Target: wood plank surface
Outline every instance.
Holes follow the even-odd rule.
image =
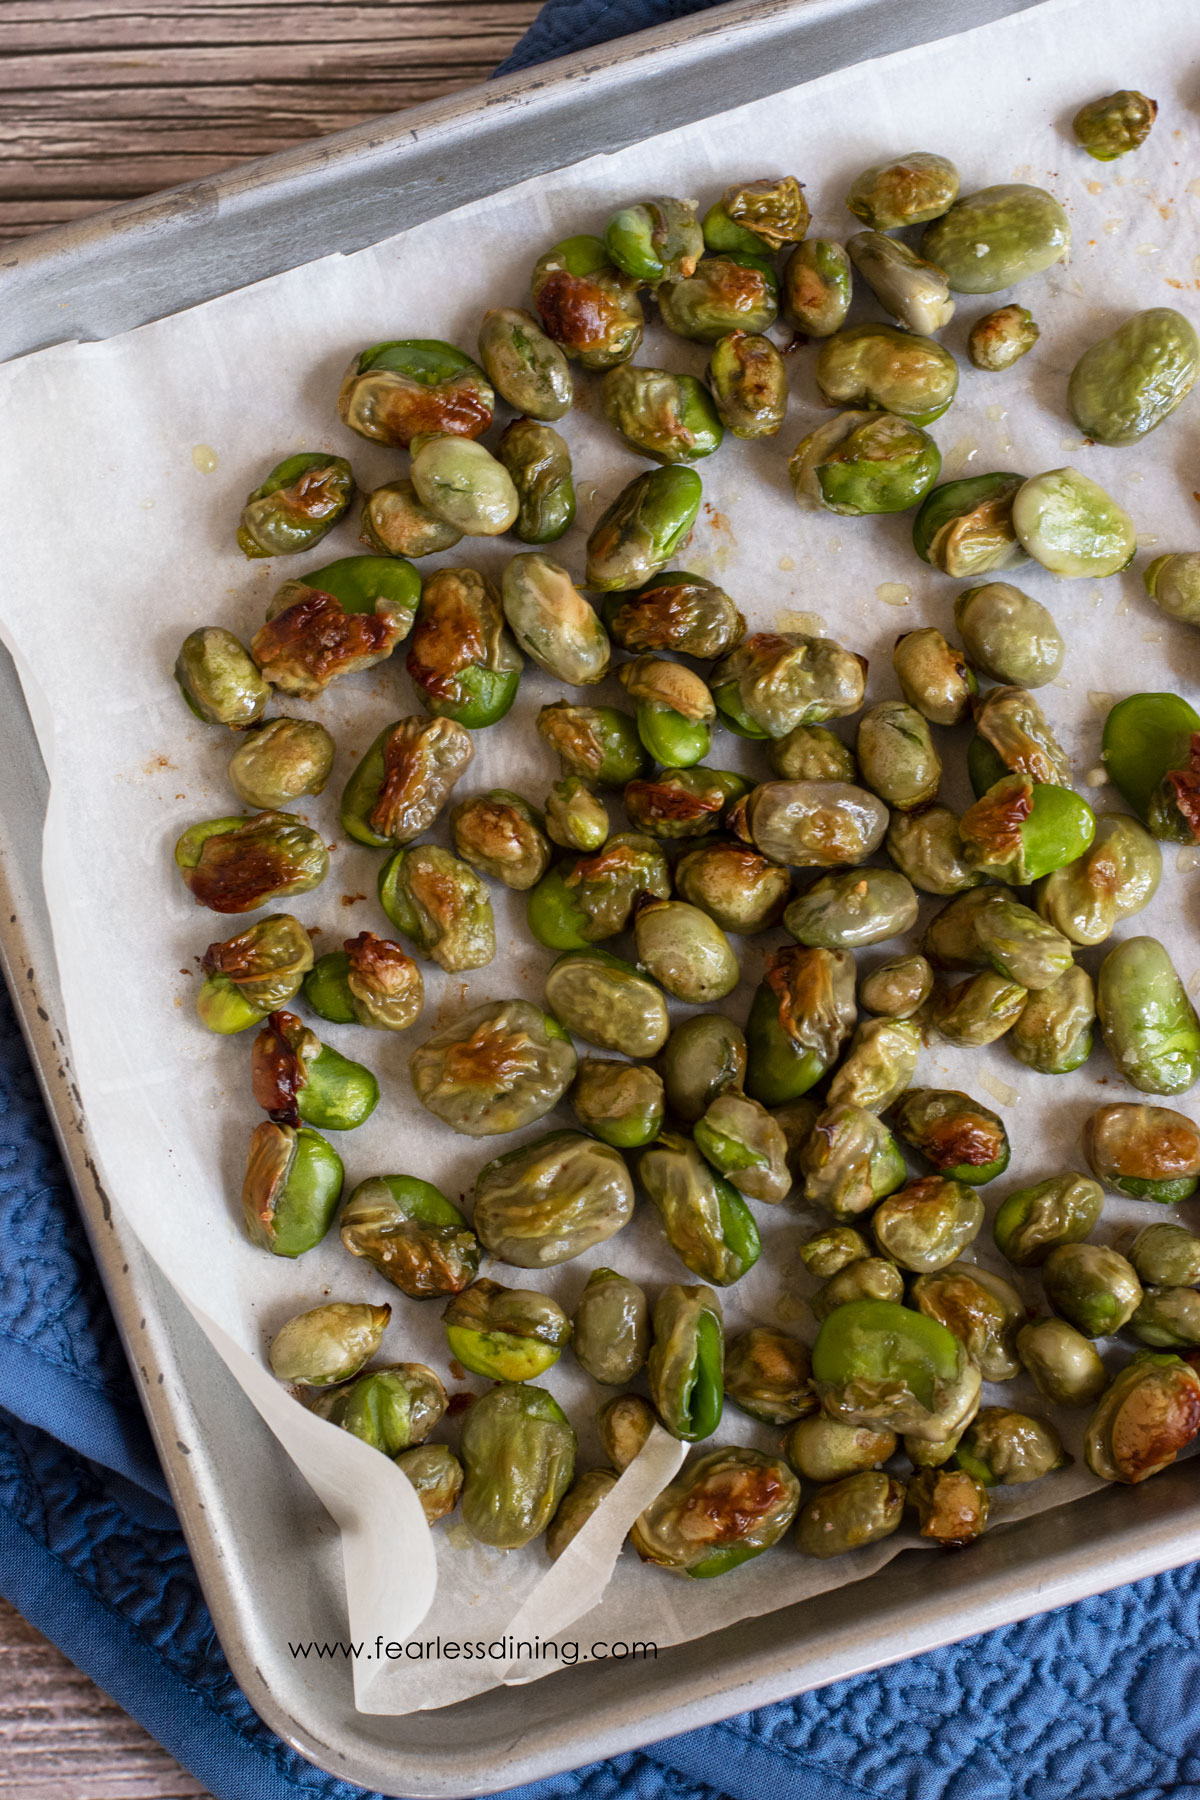
[[[535,0],[260,0],[0,0],[0,237],[15,237],[338,130],[482,80],[513,45],[539,9]]]

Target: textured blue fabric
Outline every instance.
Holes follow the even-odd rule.
[[[316,1770],[260,1722],[229,1673],[172,1512],[136,1394],[5,992],[0,986],[0,1562],[0,1591],[116,1699],[221,1800],[350,1800],[365,1792]],[[1200,1800],[1200,1565],[1194,1565],[1040,1618],[524,1789],[501,1800],[838,1800],[1186,1800]],[[720,0],[550,0],[500,73],[696,11]]]

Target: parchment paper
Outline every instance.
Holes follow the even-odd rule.
[[[543,247],[569,232],[601,229],[617,203],[659,191],[710,199],[735,177],[791,169],[807,182],[816,233],[844,238],[852,225],[840,199],[859,168],[914,146],[942,149],[961,166],[964,188],[1027,179],[1056,191],[1073,216],[1072,260],[1018,290],[1043,328],[1039,346],[1014,372],[991,376],[966,365],[966,330],[999,300],[963,298],[944,339],[963,362],[961,396],[936,427],[944,475],[1079,464],[1133,512],[1147,553],[1196,543],[1198,401],[1136,449],[1085,447],[1065,414],[1065,377],[1081,349],[1134,309],[1168,303],[1198,315],[1200,191],[1191,10],[1170,0],[1053,0],[1004,23],[870,64],[537,181],[348,258],[332,257],[109,342],[57,347],[0,370],[0,511],[5,549],[3,635],[17,655],[52,780],[44,869],[76,1070],[109,1189],[342,1528],[351,1638],[490,1640],[510,1628],[597,1644],[636,1639],[672,1644],[866,1574],[914,1539],[906,1532],[855,1558],[819,1564],[785,1546],[715,1583],[684,1584],[621,1555],[603,1591],[627,1523],[677,1466],[683,1451],[660,1434],[550,1577],[540,1543],[506,1557],[480,1548],[453,1522],[430,1539],[409,1486],[385,1458],[305,1413],[266,1371],[261,1351],[286,1316],[331,1294],[395,1302],[384,1354],[448,1367],[437,1307],[408,1302],[330,1240],[296,1264],[270,1258],[243,1239],[237,1205],[246,1139],[258,1118],[248,1090],[249,1038],[214,1040],[192,1013],[202,950],[237,926],[193,906],[171,863],[173,841],[190,822],[229,811],[228,735],[190,719],[169,676],[180,639],[195,626],[219,622],[250,638],[277,583],[357,547],[346,523],[310,557],[248,566],[232,543],[241,500],[277,459],[305,447],[348,453],[363,491],[404,471],[405,459],[344,433],[333,400],[349,355],[381,338],[440,335],[471,349],[484,306],[526,303],[527,271]],[[871,658],[869,702],[893,691],[889,654],[896,633],[926,621],[952,632],[954,584],[916,560],[909,518],[857,520],[798,510],[786,481],[787,454],[821,416],[808,350],[793,357],[793,403],[774,442],[727,445],[700,467],[707,501],[685,565],[726,583],[756,628],[824,629]],[[417,1172],[466,1197],[478,1167],[514,1142],[456,1139],[419,1108],[407,1084],[407,1054],[435,1025],[492,996],[539,995],[548,957],[524,931],[522,901],[496,886],[498,953],[490,968],[452,980],[428,965],[425,1019],[402,1037],[322,1025],[322,1036],[378,1071],[386,1097],[367,1126],[339,1142],[350,1185],[382,1170]],[[1135,689],[1196,687],[1200,636],[1159,616],[1141,592],[1142,556],[1131,573],[1102,583],[1057,581],[1032,566],[1016,578],[1056,613],[1069,643],[1064,675],[1040,697],[1091,793],[1107,696]],[[400,652],[388,664],[336,686],[311,709],[335,731],[339,760],[325,796],[302,807],[334,848],[324,887],[289,904],[326,948],[365,928],[388,930],[374,899],[377,858],[338,841],[337,798],[353,765],[383,723],[417,709]],[[1080,1160],[1079,1124],[1099,1100],[1131,1097],[1101,1049],[1077,1075],[1049,1079],[1021,1068],[1000,1044],[985,1051],[927,1050],[918,1079],[968,1089],[1000,1106],[1015,1143],[1006,1191]],[[759,1265],[723,1297],[729,1332],[774,1319],[812,1335],[798,1246],[816,1225],[803,1209],[757,1207],[765,1248]],[[359,1659],[354,1668],[360,1709],[396,1713],[449,1703],[504,1676],[505,1651],[489,1661]],[[531,669],[508,723],[476,735],[476,759],[456,797],[500,783],[541,799],[557,771],[532,729],[537,708],[562,690]],[[552,553],[581,574],[584,536],[603,505],[642,466],[597,418],[593,377],[562,428],[575,456],[581,520]],[[493,1266],[498,1280],[547,1287],[571,1311],[592,1267],[612,1263],[654,1287],[683,1275],[646,1204],[618,1240],[542,1276]],[[1068,139],[1069,118],[1083,100],[1126,84],[1156,95],[1162,111],[1147,148],[1109,167],[1091,162]],[[1128,929],[1159,935],[1196,988],[1194,856],[1170,850],[1160,896]],[[601,1460],[590,1421],[601,1395],[567,1355],[544,1379],[580,1427],[582,1468]],[[999,1522],[1072,1499],[1094,1485],[1077,1462],[1067,1474],[995,1496]],[[706,353],[653,327],[637,360],[701,373]],[[741,944],[744,982],[724,1008],[741,1019],[762,966],[762,940]],[[498,574],[513,546],[467,541],[449,558]],[[775,1434],[728,1408],[718,1439],[772,1446]],[[760,756],[721,733],[710,761],[765,772]],[[947,799],[966,803],[960,743],[946,741]],[[1152,1209],[1109,1201],[1100,1236]],[[511,1679],[547,1673],[557,1662],[519,1653]],[[1033,1390],[1017,1381],[991,1397],[1028,1405]],[[1077,1457],[1080,1420],[1060,1420]],[[1040,1284],[1017,1277],[1032,1307]]]

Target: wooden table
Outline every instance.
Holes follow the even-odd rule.
[[[296,144],[482,80],[510,49],[538,11],[539,0],[121,0],[3,0],[0,9],[0,238],[15,237]],[[0,1800],[193,1800],[207,1791],[8,1605],[0,1600]]]

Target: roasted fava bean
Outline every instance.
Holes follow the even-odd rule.
[[[197,994],[196,1007],[200,1020],[208,1029],[224,1036],[244,1030],[290,1002],[300,990],[304,978],[313,965],[312,943],[306,930],[289,914],[271,914],[224,941],[209,945],[200,964],[204,979]]]
[[[927,335],[944,327],[953,316],[955,308],[944,273],[901,242],[877,231],[867,230],[853,235],[847,242],[847,251],[854,265],[884,309],[908,331]]]
[[[841,245],[826,239],[806,239],[791,251],[784,266],[782,281],[782,314],[789,324],[809,337],[824,338],[833,335],[844,323],[852,294],[852,276],[850,259]]]
[[[1087,1242],[1069,1242],[1052,1249],[1042,1268],[1046,1295],[1053,1310],[1091,1339],[1115,1334],[1131,1318],[1142,1298],[1142,1287],[1130,1262],[1111,1247]]]
[[[953,1183],[980,1185],[1003,1173],[1009,1162],[1010,1148],[1007,1133],[999,1116],[960,1091],[913,1087],[896,1103],[891,1116],[897,1135],[927,1161],[935,1171]]]
[[[259,810],[281,809],[301,797],[322,793],[331,771],[335,752],[334,742],[328,731],[317,722],[277,717],[242,733],[228,765],[229,781],[244,803]]]
[[[608,594],[604,606],[604,619],[614,640],[629,652],[677,652],[703,659],[713,659],[728,653],[745,636],[745,619],[728,595],[707,578],[681,571],[667,571],[652,578],[639,592]]]
[[[1045,877],[1038,886],[1037,907],[1043,916],[1076,945],[1091,946],[1109,937],[1117,921],[1142,911],[1156,893],[1162,872],[1162,857],[1155,839],[1134,819],[1124,814],[1099,814],[1093,843],[1083,855]]]
[[[932,1176],[909,1182],[887,1197],[872,1218],[872,1229],[882,1250],[903,1268],[923,1274],[946,1269],[973,1242],[983,1225],[983,1204],[972,1188],[961,1182]]]
[[[494,388],[518,413],[540,421],[554,422],[570,411],[574,392],[573,376],[562,350],[547,336],[529,313],[513,308],[497,308],[485,314],[479,333],[480,359]]]
[[[270,700],[271,690],[251,656],[234,634],[221,627],[204,627],[191,632],[183,642],[174,669],[174,677],[191,712],[206,723],[223,724],[239,730],[259,721]]]
[[[808,1346],[793,1335],[772,1327],[753,1327],[728,1343],[725,1354],[724,1379],[726,1396],[752,1417],[768,1424],[786,1425],[816,1410],[817,1402],[808,1381],[811,1363]]]
[[[653,1141],[661,1129],[664,1113],[664,1087],[661,1076],[646,1064],[587,1057],[580,1063],[570,1097],[576,1115],[583,1127],[603,1142],[621,1150],[637,1148]]]
[[[945,806],[933,804],[908,813],[898,812],[893,815],[887,833],[887,853],[910,884],[922,892],[948,896],[978,887],[988,880],[986,872],[971,866],[959,827],[959,816]]]
[[[1124,1078],[1142,1092],[1166,1095],[1185,1093],[1200,1077],[1200,1022],[1166,950],[1155,938],[1137,937],[1121,941],[1103,960],[1097,982],[1097,1009],[1108,1050]]]
[[[1072,127],[1077,142],[1096,160],[1110,161],[1139,148],[1145,141],[1157,115],[1157,103],[1135,90],[1121,90],[1086,103],[1073,118]]]
[[[411,1175],[383,1175],[360,1182],[343,1206],[339,1220],[340,1240],[351,1255],[365,1259],[379,1273],[413,1300],[459,1293],[477,1278],[481,1254],[479,1244],[462,1215],[435,1186]]]
[[[685,1124],[694,1125],[722,1093],[740,1091],[747,1069],[747,1041],[740,1027],[720,1014],[699,1014],[680,1023],[671,1032],[659,1056],[658,1067],[664,1083],[667,1103],[671,1113]]]
[[[592,370],[606,370],[634,355],[642,339],[644,322],[637,281],[612,264],[608,248],[600,238],[580,234],[557,243],[537,261],[531,279],[532,296],[546,334],[571,359]]]
[[[1200,1286],[1200,1238],[1179,1224],[1163,1222],[1147,1226],[1139,1232],[1128,1252],[1130,1260],[1143,1284],[1169,1286]]]
[[[1148,826],[1155,838],[1191,844],[1200,841],[1200,734],[1200,716],[1181,696],[1159,693],[1137,693],[1116,704],[1108,714],[1103,733],[1103,761],[1115,786]]]
[[[836,1307],[863,1300],[903,1301],[905,1289],[904,1277],[896,1263],[886,1258],[868,1256],[852,1262],[828,1278],[810,1301],[812,1312],[820,1324]]]
[[[645,1293],[636,1283],[608,1268],[593,1270],[575,1311],[572,1346],[577,1361],[591,1377],[605,1385],[621,1386],[635,1378],[645,1362],[650,1343],[649,1311]]]
[[[1010,304],[987,313],[972,326],[968,339],[968,356],[974,366],[989,372],[1002,372],[1011,367],[1033,348],[1040,336],[1040,329],[1029,310],[1016,304]]]
[[[981,953],[993,969],[1030,990],[1048,987],[1072,967],[1073,952],[1069,941],[1030,908],[1001,893],[996,893],[975,914],[975,939]]]
[[[660,1217],[672,1248],[690,1272],[719,1287],[736,1282],[757,1261],[762,1244],[751,1212],[735,1188],[712,1169],[691,1140],[666,1131],[640,1154],[637,1165],[638,1179]]]
[[[852,783],[857,779],[857,764],[852,750],[825,726],[800,724],[792,728],[785,737],[771,740],[768,747],[768,756],[774,773],[782,779],[801,781],[825,780]]]
[[[1186,1362],[1174,1355],[1139,1350],[1101,1399],[1090,1422],[1085,1443],[1085,1456],[1089,1469],[1101,1479],[1134,1484],[1164,1470],[1200,1431],[1200,1375]]]
[[[576,1073],[576,1056],[569,1039],[557,1022],[523,999],[484,1003],[435,1033],[411,1053],[409,1067],[413,1090],[421,1104],[456,1131],[474,1137],[497,1135],[520,1129],[545,1115],[566,1092]]]
[[[924,1443],[937,1443],[952,1436],[976,1413],[982,1380],[957,1337],[938,1321],[894,1302],[862,1299],[834,1309],[822,1323],[812,1354],[812,1382],[828,1415],[847,1423],[902,1433]]]
[[[651,763],[640,741],[633,718],[617,708],[580,706],[564,700],[540,708],[536,721],[537,732],[559,756],[566,775],[614,789],[648,772]]]
[[[280,462],[248,497],[241,516],[235,540],[245,556],[251,559],[294,554],[315,548],[348,509],[355,485],[348,460],[322,452],[301,452]]]
[[[654,286],[666,279],[675,279],[691,274],[704,251],[704,239],[694,202],[663,197],[627,206],[616,213],[606,229],[605,245],[615,265],[634,280]]]
[[[421,501],[411,480],[403,478],[374,489],[367,497],[362,511],[360,540],[378,553],[397,558],[420,558],[453,548],[462,541],[462,531],[437,516]]]
[[[1085,1156],[1096,1177],[1112,1190],[1132,1197],[1174,1204],[1190,1197],[1200,1181],[1200,1128],[1188,1117],[1171,1109],[1144,1104],[1116,1103],[1098,1108],[1085,1122],[1083,1136]]]
[[[944,1548],[961,1548],[976,1540],[986,1528],[989,1506],[986,1487],[973,1476],[963,1470],[921,1469],[908,1486],[905,1504],[916,1514],[920,1535]]]
[[[824,1207],[840,1220],[848,1220],[871,1210],[881,1198],[894,1192],[906,1178],[905,1162],[892,1134],[877,1116],[861,1107],[845,1103],[828,1107],[817,1119],[798,1159],[804,1175],[804,1199]]]
[[[927,720],[905,701],[881,701],[863,713],[856,739],[856,754],[863,783],[897,811],[912,811],[935,799],[941,776],[941,760],[933,743]]]
[[[991,755],[980,765],[980,745],[973,743],[969,756],[972,784],[977,795],[983,795],[1006,771],[1027,776],[1035,783],[1071,786],[1071,764],[1047,723],[1039,703],[1026,688],[1003,686],[988,690],[973,706],[978,737]]]
[[[685,547],[699,511],[702,494],[701,480],[694,470],[684,465],[670,465],[639,474],[622,489],[594,526],[587,541],[586,586],[600,592],[636,590],[669,566],[677,553]]]
[[[576,501],[569,447],[552,426],[523,417],[512,422],[502,434],[497,447],[497,457],[510,476],[519,497],[520,509],[512,529],[515,536],[524,543],[541,544],[557,540],[570,528],[575,516]]]
[[[551,1011],[569,1031],[598,1047],[636,1058],[654,1057],[666,1042],[670,1027],[665,999],[657,984],[638,973],[631,965],[597,948],[565,952],[552,966],[546,978],[546,1000]]]
[[[933,989],[933,972],[924,955],[914,953],[887,960],[863,975],[860,980],[858,994],[860,1003],[867,1012],[887,1018],[906,1020],[918,1014]]]
[[[762,178],[732,185],[725,190],[721,204],[727,217],[737,227],[748,231],[771,252],[803,239],[811,217],[803,193],[803,184],[792,176]]]
[[[1160,1349],[1189,1349],[1200,1345],[1200,1293],[1188,1286],[1152,1286],[1143,1290],[1143,1297],[1127,1326],[1128,1333],[1141,1344]]]
[[[1000,1407],[983,1407],[967,1427],[956,1453],[956,1463],[986,1487],[1025,1484],[1064,1466],[1068,1461],[1056,1428],[1046,1419]]]
[[[1032,690],[1053,681],[1062,667],[1064,641],[1049,610],[1008,582],[991,582],[968,590],[955,601],[955,619],[968,657],[979,671],[997,681]]]
[[[830,873],[819,878],[808,890],[791,901],[784,915],[785,928],[804,946],[851,950],[886,941],[910,929],[916,922],[918,910],[917,895],[905,877],[894,870],[867,868]]]
[[[749,792],[749,782],[733,771],[717,770],[699,764],[684,768],[667,768],[650,777],[635,779],[627,784],[624,795],[625,810],[637,828],[652,837],[666,841],[706,836],[731,816],[734,806]]]
[[[452,718],[425,718],[416,714],[385,727],[355,769],[344,790],[340,812],[343,829],[358,842],[377,848],[406,845],[429,829],[445,805],[453,788],[475,754],[469,730]]]
[[[629,1539],[643,1560],[692,1578],[716,1577],[762,1553],[779,1541],[794,1519],[800,1498],[800,1485],[785,1462],[755,1449],[730,1447],[712,1451],[686,1467],[636,1520]]]
[[[805,868],[831,868],[862,863],[880,847],[888,826],[888,808],[877,796],[849,783],[829,781],[796,782],[774,781],[757,786],[747,799],[745,813],[747,830],[757,850],[779,863]]]
[[[553,1298],[533,1290],[510,1289],[483,1277],[452,1297],[442,1315],[449,1352],[469,1371],[496,1381],[519,1383],[541,1375],[558,1360],[572,1333],[569,1319]]]
[[[742,1094],[728,1091],[716,1097],[694,1127],[694,1142],[712,1167],[742,1193],[750,1198],[769,1203],[782,1201],[791,1189],[787,1139],[782,1127],[760,1103]]]
[[[391,1458],[423,1441],[442,1418],[447,1406],[446,1392],[434,1371],[421,1363],[405,1362],[365,1371],[347,1386],[320,1394],[312,1406],[312,1411]]]
[[[1160,555],[1150,563],[1144,572],[1143,579],[1146,592],[1160,610],[1169,617],[1190,624],[1200,623],[1200,554],[1193,552]]]
[[[628,696],[635,702],[638,732],[653,759],[672,768],[689,767],[702,761],[711,747],[711,728],[717,709],[703,678],[679,663],[645,654],[621,665],[617,675]]]
[[[686,853],[675,867],[675,884],[681,897],[708,914],[724,932],[749,935],[766,930],[779,923],[792,891],[789,871],[742,844],[709,841]]]
[[[922,559],[955,578],[970,578],[1019,566],[1028,560],[1012,525],[1012,504],[1023,477],[1005,471],[947,482],[933,489],[922,503],[913,524],[913,546]]]
[[[875,1469],[895,1452],[898,1441],[894,1432],[850,1425],[819,1412],[798,1420],[786,1433],[782,1447],[787,1460],[800,1477],[816,1483],[834,1482],[858,1473]]]
[[[608,670],[611,652],[608,636],[598,615],[575,587],[567,571],[540,552],[524,552],[511,559],[505,569],[502,586],[504,615],[521,649],[552,676],[571,685],[590,685],[602,679]]]
[[[602,400],[605,417],[632,450],[660,464],[691,463],[713,453],[721,444],[725,429],[711,393],[696,377],[626,363],[609,371],[603,381]]]
[[[985,1380],[997,1382],[1014,1378],[1021,1369],[1016,1347],[1016,1332],[1026,1319],[1026,1307],[1013,1285],[984,1267],[956,1261],[940,1271],[920,1275],[912,1286],[912,1300],[921,1312],[940,1321],[960,1339]]]
[[[878,1114],[887,1110],[907,1089],[915,1072],[922,1039],[920,1027],[905,1019],[883,1017],[865,1020],[857,1028],[846,1055],[830,1083],[828,1094],[830,1107],[850,1104]]]
[[[984,970],[948,988],[935,992],[928,1014],[929,1021],[943,1040],[961,1045],[981,1047],[997,1040],[1013,1028],[1020,1017],[1028,999],[1027,990],[994,970]]]
[[[1136,552],[1136,528],[1128,513],[1095,482],[1069,465],[1026,480],[1013,501],[1013,525],[1025,550],[1055,576],[1104,578],[1127,567]]]
[[[566,776],[552,786],[545,802],[545,832],[552,842],[564,848],[579,852],[597,851],[605,842],[611,829],[608,811],[602,799],[578,776]]]
[[[857,711],[862,704],[866,669],[862,659],[831,639],[802,634],[756,633],[746,638],[714,668],[710,684],[715,703],[729,727],[745,737],[785,738],[796,726],[816,724]]]
[[[357,556],[344,558],[284,584],[277,590],[267,608],[267,620],[251,641],[251,651],[265,678],[283,693],[311,701],[335,680],[373,666],[388,657],[413,624],[421,590],[420,577],[412,564],[397,556]]]
[[[1190,321],[1172,308],[1157,307],[1135,313],[1107,337],[1084,352],[1073,369],[1068,386],[1068,405],[1074,421],[1089,439],[1110,447],[1134,444],[1165,421],[1180,406],[1194,385],[1200,360],[1200,341]]]
[[[598,1468],[585,1471],[577,1475],[560,1502],[545,1536],[547,1554],[552,1562],[557,1560],[569,1546],[616,1484],[618,1477],[611,1469]]]
[[[935,484],[941,465],[940,451],[929,434],[914,423],[883,410],[850,410],[821,425],[800,441],[789,462],[789,475],[797,502],[851,517],[904,511],[920,502]]]
[[[694,341],[712,344],[735,330],[763,334],[776,319],[778,308],[778,286],[772,265],[762,257],[732,253],[702,259],[690,276],[661,284],[656,293],[662,323],[671,332]]]
[[[460,1460],[446,1445],[425,1443],[401,1452],[394,1460],[416,1491],[427,1522],[431,1527],[452,1512],[457,1504],[465,1475]]]
[[[706,913],[682,900],[648,899],[635,908],[634,933],[639,963],[673,996],[689,1004],[702,1005],[722,999],[732,991],[740,977],[740,966],[735,951],[716,922]]]
[[[1099,1220],[1103,1205],[1103,1193],[1098,1183],[1072,1170],[1010,1193],[998,1211],[993,1227],[996,1245],[1007,1259],[1018,1267],[1040,1267],[1056,1247],[1085,1240]]]
[[[316,1131],[307,1127],[296,1128],[265,1121],[252,1132],[241,1196],[244,1224],[251,1241],[276,1255],[296,1257],[320,1243],[332,1222],[342,1188],[344,1168],[334,1148]]]
[[[939,218],[949,210],[959,194],[960,176],[952,161],[936,153],[914,151],[867,169],[854,180],[845,200],[850,213],[874,230],[885,232]]]
[[[1068,216],[1056,198],[1041,188],[1021,183],[996,185],[958,199],[928,226],[922,238],[922,252],[946,272],[952,291],[987,295],[1048,269],[1068,252],[1071,238]]]
[[[576,1436],[560,1407],[546,1391],[509,1383],[497,1386],[473,1402],[464,1422],[461,1445],[465,1476],[462,1497],[462,1520],[477,1541],[497,1549],[521,1548],[549,1526],[574,1474]]]
[[[868,1242],[858,1230],[848,1225],[835,1225],[817,1233],[801,1246],[799,1254],[807,1271],[819,1280],[826,1281],[854,1262],[870,1258],[871,1252]]]
[[[480,443],[458,436],[430,435],[414,440],[410,476],[418,498],[431,513],[466,536],[494,537],[512,528],[520,514],[520,495],[507,468]]]
[[[426,579],[405,665],[429,712],[475,730],[492,724],[507,715],[516,696],[524,662],[505,625],[499,594],[487,578],[469,568],[441,568]]]
[[[695,1442],[710,1436],[720,1422],[724,1402],[723,1377],[724,1343],[722,1312],[719,1298],[709,1286],[670,1284],[663,1289],[654,1308],[652,1345],[647,1362],[647,1377],[653,1403],[664,1428],[680,1441]]]
[[[619,833],[610,838],[601,850],[550,870],[529,894],[526,918],[533,936],[548,948],[570,951],[615,936],[630,924],[636,903],[648,896],[665,899],[671,891],[670,873],[664,856],[653,839],[634,833]]]
[[[735,331],[716,341],[706,373],[717,412],[726,428],[738,439],[753,439],[776,436],[784,421],[788,396],[787,374],[782,356],[771,341],[762,335]]]
[[[1025,775],[1008,775],[996,781],[962,816],[958,826],[967,851],[968,861],[991,878],[1013,885],[1028,885],[1083,854],[1094,838],[1095,817],[1087,803],[1068,787],[1035,782]]]
[[[1054,982],[1030,995],[1008,1037],[1007,1047],[1020,1062],[1045,1074],[1067,1073],[1082,1065],[1091,1053],[1096,1012],[1094,985],[1087,971],[1073,966]]]
[[[352,361],[343,377],[337,401],[339,415],[348,427],[362,437],[396,447],[408,447],[418,436],[435,433],[475,439],[490,426],[494,409],[494,393],[482,369],[454,346],[435,340],[406,340],[379,344],[361,352]]]
[[[628,1393],[614,1396],[597,1410],[596,1420],[601,1445],[615,1470],[621,1474],[639,1454],[655,1425],[655,1413],[649,1403],[639,1395]]]
[[[881,1472],[857,1473],[820,1489],[799,1511],[796,1528],[797,1547],[806,1554],[824,1558],[836,1557],[891,1535],[902,1522],[905,1490],[901,1482]]]
[[[936,421],[950,406],[958,387],[958,368],[951,353],[931,338],[885,324],[872,322],[843,328],[821,346],[815,370],[818,387],[827,403],[850,407],[879,409],[896,415],[915,426],[924,427]]]
[[[911,707],[932,723],[947,726],[958,724],[965,718],[978,684],[962,653],[954,649],[939,631],[932,627],[924,627],[904,634],[897,639],[892,658],[894,669],[905,699]]]
[[[451,812],[451,831],[457,853],[473,867],[519,892],[533,887],[546,871],[551,858],[551,847],[541,827],[540,815],[519,795],[504,789],[494,789],[457,804]]]
[[[495,930],[489,890],[472,868],[435,845],[415,845],[397,851],[381,868],[378,884],[379,903],[389,920],[416,948],[450,974],[485,966],[495,954]]]
[[[322,883],[329,868],[329,853],[318,833],[286,812],[264,811],[251,817],[229,817],[205,821],[187,829],[175,844],[175,863],[197,903],[222,914],[244,913],[289,896],[310,891]]]
[[[629,1222],[634,1210],[634,1187],[626,1165],[618,1150],[580,1133],[558,1130],[487,1163],[476,1177],[474,1192],[474,1226],[483,1244],[494,1255],[518,1268],[545,1268],[567,1261],[609,1239]]]
[[[365,1121],[378,1103],[379,1089],[374,1075],[360,1063],[350,1061],[324,1043],[293,1014],[282,1010],[271,1013],[254,1040],[252,1052],[252,1089],[255,1100],[275,1123],[297,1127],[303,1122],[323,1131],[353,1129]]]
[[[332,1386],[352,1379],[378,1350],[391,1315],[391,1307],[342,1302],[330,1302],[289,1318],[270,1342],[268,1358],[273,1373],[279,1380],[316,1388]]]
[[[763,980],[755,994],[747,1025],[747,1091],[766,1106],[777,1106],[804,1095],[836,1061],[839,1050],[856,1023],[853,958],[844,951],[793,947],[768,952]]]
[[[1041,1318],[1022,1326],[1017,1335],[1017,1351],[1022,1363],[1042,1395],[1053,1403],[1071,1406],[1089,1404],[1096,1400],[1108,1384],[1108,1374],[1092,1342],[1063,1319]]]

